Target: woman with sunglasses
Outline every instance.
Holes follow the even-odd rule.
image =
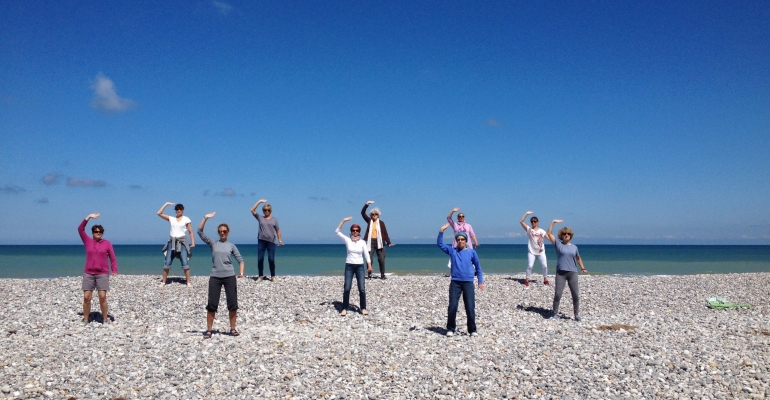
[[[578,282],[577,265],[579,265],[582,273],[587,273],[577,247],[570,242],[574,234],[571,228],[565,227],[558,231],[559,241],[555,240],[552,232],[555,224],[563,222],[563,220],[554,219],[550,225],[547,235],[548,239],[554,244],[557,256],[557,261],[555,283],[555,291],[553,303],[552,319],[558,319],[558,312],[561,297],[566,283],[569,287],[572,296],[574,312],[574,317],[577,322],[581,321],[579,314],[579,289]]]
[[[458,213],[457,222],[454,221],[453,216],[454,212],[459,212],[460,208],[453,208],[447,217],[447,221],[450,225],[455,233],[463,232],[467,234],[469,238],[467,245],[468,249],[473,249],[475,247],[479,247],[478,241],[471,225],[465,221],[465,217],[464,213]],[[457,247],[457,242],[454,238],[452,247]],[[449,268],[451,268],[451,259],[450,259],[447,266]]]
[[[378,263],[381,275],[381,279],[386,279],[385,270],[385,245],[390,247],[395,245],[390,241],[386,227],[384,222],[379,219],[380,215],[380,208],[374,208],[368,216],[366,212],[369,205],[373,204],[375,201],[368,201],[363,207],[360,214],[367,223],[367,229],[364,236],[364,240],[369,248],[370,258],[373,258],[373,254],[377,252]],[[371,278],[371,268],[368,272],[368,278]]]
[[[223,222],[217,228],[219,240],[214,241],[203,232],[207,220],[214,217],[216,212],[205,215],[198,228],[198,236],[211,248],[213,265],[211,271],[208,290],[207,317],[207,329],[204,335],[204,339],[211,338],[214,319],[218,308],[222,286],[224,286],[229,314],[230,329],[229,333],[233,336],[239,336],[236,325],[238,305],[237,296],[237,282],[230,255],[234,256],[240,265],[240,271],[237,278],[243,278],[245,265],[243,259],[235,245],[227,241],[229,233],[229,226]]]
[[[260,204],[268,202],[266,199],[260,199],[251,209],[251,213],[258,221],[259,226],[258,243],[258,276],[257,281],[261,281],[265,279],[264,273],[264,259],[265,253],[267,250],[269,267],[271,275],[271,281],[277,282],[275,267],[275,251],[276,247],[275,240],[278,239],[278,246],[283,246],[280,228],[277,219],[272,216],[272,208],[270,204],[266,204],[262,209],[263,215],[257,214],[257,209]]]
[[[83,308],[83,323],[87,324],[89,320],[93,290],[97,289],[102,315],[102,323],[109,323],[107,295],[109,289],[109,274],[111,268],[113,276],[118,274],[118,266],[112,243],[103,239],[104,228],[100,225],[92,225],[92,237],[88,237],[85,231],[88,220],[98,218],[100,213],[91,213],[79,225],[78,232],[84,244],[86,255],[86,259],[82,281],[82,289],[84,293]]]
[[[171,202],[167,202],[158,210],[157,215],[170,223],[170,236],[166,246],[162,249],[165,253],[165,260],[160,287],[164,287],[174,258],[179,258],[185,275],[187,287],[191,287],[190,273],[188,261],[191,256],[191,248],[195,247],[195,241],[191,226],[191,220],[187,217],[183,215],[184,211],[184,207],[182,204],[175,204],[175,217],[162,214],[166,207],[175,203]],[[187,236],[189,232],[190,238],[190,244],[187,243]]]
[[[367,316],[364,272],[364,260],[366,260],[367,268],[370,274],[372,269],[369,251],[367,244],[360,236],[361,227],[357,224],[353,224],[350,229],[351,235],[349,238],[340,232],[346,222],[352,220],[352,217],[346,217],[340,223],[335,231],[336,235],[346,244],[347,252],[344,277],[345,277],[344,285],[342,311],[340,313],[341,316],[346,316],[348,307],[353,275],[355,275],[358,287],[360,302],[360,313]]]

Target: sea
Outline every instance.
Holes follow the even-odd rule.
[[[589,273],[620,275],[680,275],[726,273],[770,272],[770,245],[578,245],[580,254]],[[85,253],[82,245],[0,245],[0,278],[50,278],[82,275]],[[276,275],[322,276],[343,274],[346,251],[343,244],[295,244],[276,247]],[[434,243],[390,246],[386,251],[386,272],[398,275],[446,275],[448,258]],[[482,245],[477,250],[484,274],[520,274],[525,272],[527,264],[527,245]],[[162,273],[163,257],[160,245],[114,245],[120,274],[145,275],[158,275]],[[196,246],[193,250],[190,266],[192,275],[208,276],[211,268],[211,254],[208,246]],[[236,245],[244,258],[247,276],[257,275],[257,244]],[[555,273],[556,257],[552,246],[547,246],[549,274]],[[182,269],[179,260],[174,260],[170,276],[182,276]],[[536,277],[542,274],[540,264],[536,261],[532,274]],[[375,259],[373,266],[375,274],[380,270]],[[269,275],[269,269],[265,258],[265,273]]]

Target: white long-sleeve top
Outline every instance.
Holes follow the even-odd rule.
[[[335,231],[336,234],[346,245],[347,250],[346,263],[357,265],[364,264],[364,259],[366,260],[366,264],[370,264],[369,248],[368,250],[367,243],[363,239],[353,242],[349,237],[342,234],[338,227]]]

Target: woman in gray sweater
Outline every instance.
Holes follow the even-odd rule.
[[[208,303],[206,307],[207,313],[207,329],[204,335],[204,339],[211,338],[213,324],[218,307],[222,286],[224,286],[229,313],[230,327],[230,335],[239,336],[236,326],[238,304],[237,299],[237,283],[235,273],[230,256],[234,256],[240,264],[240,272],[237,278],[243,278],[245,265],[243,259],[235,245],[227,241],[229,233],[229,225],[222,223],[217,227],[219,240],[215,241],[208,237],[203,230],[207,219],[214,217],[216,212],[205,215],[198,228],[198,236],[212,249],[212,260],[213,264],[209,282]]]

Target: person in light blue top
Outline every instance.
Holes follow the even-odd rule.
[[[470,335],[475,336],[477,332],[475,321],[475,300],[474,277],[478,277],[478,288],[484,290],[483,275],[478,256],[475,250],[471,249],[467,246],[468,240],[467,234],[463,232],[456,232],[455,238],[458,247],[454,248],[443,243],[443,232],[451,225],[447,223],[441,227],[437,240],[438,247],[450,256],[451,266],[451,280],[449,290],[449,303],[447,321],[447,336],[454,336],[456,328],[456,315],[459,304],[459,297],[462,296],[467,318],[467,328]]]
[[[571,228],[565,227],[560,230],[558,234],[559,240],[556,240],[552,233],[555,224],[564,221],[556,219],[552,221],[546,235],[549,240],[554,244],[557,256],[557,261],[555,283],[555,291],[553,303],[552,319],[558,319],[558,313],[560,301],[564,289],[565,283],[569,286],[573,301],[574,317],[577,322],[581,321],[579,314],[579,289],[578,282],[577,265],[579,265],[582,273],[587,273],[577,247],[570,242],[574,234]]]

